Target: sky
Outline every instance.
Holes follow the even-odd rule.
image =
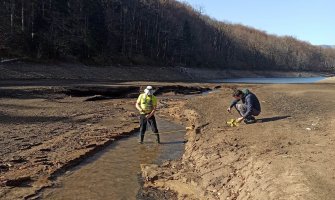
[[[186,2],[188,3],[197,9],[201,9],[207,15],[218,20],[235,24],[241,24],[264,31],[270,34],[274,34],[280,36],[292,36],[297,39],[306,41],[314,45],[335,45],[335,0],[179,0],[182,2]]]

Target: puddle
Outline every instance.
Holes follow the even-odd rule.
[[[155,143],[156,136],[147,131],[145,138],[145,143],[141,145],[137,143],[137,134],[114,142],[110,147],[91,158],[87,159],[84,163],[68,172],[57,180],[57,187],[45,190],[41,197],[44,199],[76,199],[80,200],[91,199],[97,200],[102,199],[128,200],[135,199],[140,187],[140,164],[151,164],[149,163],[159,164],[165,160],[181,158],[184,150],[184,144],[185,128],[179,125],[157,118],[157,122],[161,135],[161,145]]]

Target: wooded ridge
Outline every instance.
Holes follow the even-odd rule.
[[[104,64],[120,64],[182,66],[230,69],[247,69],[331,71],[335,70],[335,49],[318,47],[291,37],[279,37],[245,26],[217,21],[203,14],[189,5],[173,0],[33,0],[0,0],[0,58],[5,59],[25,56],[35,59],[78,60],[84,62]]]

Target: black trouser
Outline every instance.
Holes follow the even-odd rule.
[[[157,137],[157,142],[160,142],[160,140],[159,136],[156,122],[155,117],[154,115],[149,118],[146,118],[146,114],[141,114],[140,117],[140,142],[144,142],[143,141],[147,126],[147,124],[148,122],[150,126],[153,133],[155,133]]]

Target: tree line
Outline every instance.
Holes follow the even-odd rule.
[[[335,51],[311,45],[291,37],[279,37],[248,27],[236,24],[231,24],[214,20],[187,4],[172,0],[0,0],[0,57],[26,56],[37,59],[66,59],[103,64],[125,64],[182,66],[233,69],[301,70],[330,71],[335,69]]]

